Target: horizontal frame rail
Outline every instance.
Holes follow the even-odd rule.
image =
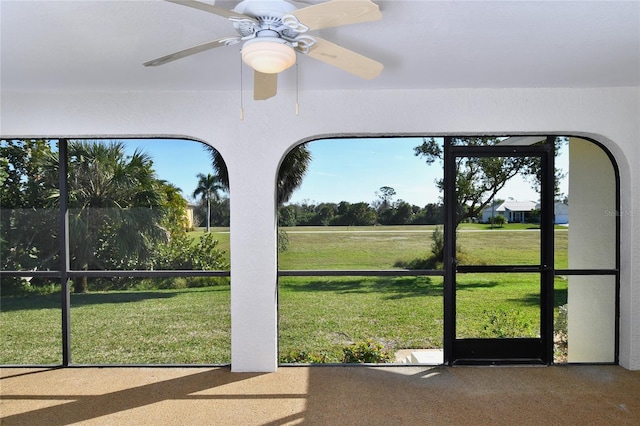
[[[95,271],[74,271],[68,271],[68,277],[197,277],[215,276],[224,277],[230,277],[230,271],[185,270],[139,270],[125,271],[121,270]],[[411,270],[398,269],[400,270],[278,270],[278,276],[444,276],[444,270],[425,270],[421,269]],[[502,272],[515,272],[534,273],[549,269],[532,266],[520,265],[464,265],[457,268],[457,273]],[[554,269],[554,275],[615,275],[619,274],[619,269]],[[24,271],[10,270],[8,271],[0,271],[0,275],[16,277],[29,277],[58,278],[62,275],[60,271]]]
[[[520,156],[541,156],[553,150],[553,144],[542,144],[544,145],[520,146],[498,145],[482,146],[452,145],[448,146],[449,153],[462,157],[497,157]]]
[[[32,277],[53,278],[60,278],[62,274],[60,271],[18,271],[13,270],[9,271],[1,271],[0,276],[21,277]]]
[[[457,273],[538,273],[550,270],[550,268],[537,265],[459,265],[455,268]]]
[[[619,269],[554,269],[554,276],[565,275],[619,275]]]
[[[112,270],[96,271],[98,270],[82,271],[73,270],[67,272],[67,277],[88,277],[93,278],[97,277],[101,278],[122,277],[139,278],[152,277],[205,277],[209,276],[220,277],[230,277],[230,271],[210,270],[212,271],[202,270],[131,270],[127,271],[123,270]],[[1,271],[0,275],[20,277],[43,277],[60,278],[62,273],[59,271]]]
[[[278,270],[278,277],[292,277],[296,276],[303,277],[330,276],[444,276],[444,270],[411,270],[400,269],[396,270]]]

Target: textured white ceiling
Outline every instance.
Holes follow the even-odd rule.
[[[317,32],[322,37],[382,62],[386,67],[376,80],[364,81],[307,57],[299,57],[299,90],[426,88],[557,87],[640,86],[640,1],[415,1],[378,1],[383,15],[382,21],[346,26]],[[218,16],[160,0],[152,1],[14,1],[0,0],[1,23],[1,90],[239,90],[241,64],[238,45],[216,49],[155,68],[142,67],[142,63],[153,58],[221,37],[235,34],[230,22]],[[295,67],[280,75],[280,87],[295,85]],[[251,71],[245,67],[243,72],[245,88],[251,84]],[[238,2],[218,1],[216,5],[231,8]]]

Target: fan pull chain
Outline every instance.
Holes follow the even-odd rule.
[[[295,113],[297,117],[299,114],[299,68],[297,60],[296,62],[296,94]]]
[[[243,72],[242,59],[240,55],[240,120],[244,120],[243,101]]]

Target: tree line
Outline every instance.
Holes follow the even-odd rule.
[[[387,205],[380,205],[364,202],[351,203],[344,201],[337,203],[324,202],[315,204],[306,202],[289,204],[278,209],[280,226],[359,226],[382,225],[415,225],[442,224],[444,219],[444,213],[442,204],[430,203],[422,207],[410,204],[402,200],[398,200]]]

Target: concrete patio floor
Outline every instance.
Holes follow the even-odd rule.
[[[640,424],[640,371],[629,371],[617,366],[572,366],[545,367],[362,367],[323,366],[311,367],[282,367],[275,373],[231,373],[228,368],[130,368],[126,367],[45,369],[3,368],[1,372],[0,422],[3,426],[18,425],[109,424],[128,425],[163,424],[202,425],[399,425],[412,424],[483,425],[570,424],[611,425]]]

